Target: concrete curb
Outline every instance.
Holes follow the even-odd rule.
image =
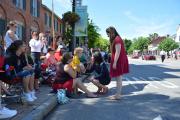
[[[58,103],[57,104],[57,100],[56,95],[54,95],[50,97],[46,102],[42,103],[42,105],[41,105],[27,115],[21,120],[43,120],[43,119],[50,111],[56,107]]]

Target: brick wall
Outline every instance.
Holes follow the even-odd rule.
[[[21,24],[24,28],[23,40],[25,41],[29,41],[31,36],[30,37],[31,30],[36,29],[40,32],[46,32],[45,22],[44,18],[44,12],[46,12],[46,9],[43,9],[42,5],[42,0],[38,0],[40,4],[40,15],[39,17],[35,17],[31,15],[30,8],[30,0],[26,0],[26,10],[21,9],[16,7],[13,3],[13,0],[0,0],[0,25],[1,29],[0,28],[0,33],[2,33],[2,29],[1,31],[3,24],[7,25],[6,24],[11,20],[13,20],[17,21],[17,23]],[[61,35],[60,30],[60,28],[58,32],[56,32],[57,35]],[[58,17],[59,25],[62,23],[60,19]],[[52,29],[50,28],[48,28],[48,29]]]

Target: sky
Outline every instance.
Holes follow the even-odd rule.
[[[114,26],[117,30],[120,35],[124,38],[132,39],[135,38],[142,36],[147,36],[152,33],[157,33],[162,36],[167,35],[167,34],[172,35],[176,33],[177,28],[180,23],[180,0],[82,0],[83,5],[87,5],[88,6],[88,10],[89,18],[93,20],[94,24],[98,26],[99,28],[99,33],[105,38],[107,38],[106,32],[106,28],[110,26]],[[71,0],[54,0],[54,3],[55,13],[61,17],[62,17],[62,14],[66,12],[71,10]],[[42,0],[44,4],[48,6],[51,10],[51,0]]]

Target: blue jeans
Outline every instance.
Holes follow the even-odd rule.
[[[31,54],[32,60],[33,58],[35,72],[35,77],[38,78],[40,77],[41,71],[40,65],[41,65],[40,57],[40,53],[38,52],[32,52]]]
[[[21,71],[17,73],[15,74],[17,75],[13,75],[13,78],[18,77],[22,78],[33,75],[34,71],[32,70],[25,70]]]

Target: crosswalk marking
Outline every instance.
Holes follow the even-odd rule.
[[[132,86],[136,89],[138,89],[137,86],[134,85],[132,81],[130,81],[130,79],[126,77],[125,79],[129,82],[131,86]]]
[[[154,81],[162,86],[166,87],[167,88],[177,88],[179,87],[174,84],[167,81],[163,81],[159,78],[155,77],[149,77],[149,79],[154,80]],[[159,82],[160,81],[162,82]]]
[[[154,85],[154,84],[149,81],[148,81],[142,77],[140,77],[140,79],[147,82],[149,86],[151,86],[157,89],[158,89],[158,87]]]
[[[164,83],[169,84],[169,88],[178,88],[178,86],[170,82],[166,81],[164,81]]]
[[[148,77],[147,81],[145,78],[141,77],[125,77],[124,79],[126,80],[124,81],[126,84],[130,84],[133,88],[137,89],[139,88],[135,85],[133,84],[144,84],[142,83],[147,84],[149,85],[145,87],[149,88],[150,86],[154,88],[158,89],[162,88],[160,86],[167,88],[176,89],[174,88],[179,88],[179,86],[178,86],[173,83],[168,81],[164,81],[161,79],[157,77]],[[152,81],[149,81],[150,80]]]

